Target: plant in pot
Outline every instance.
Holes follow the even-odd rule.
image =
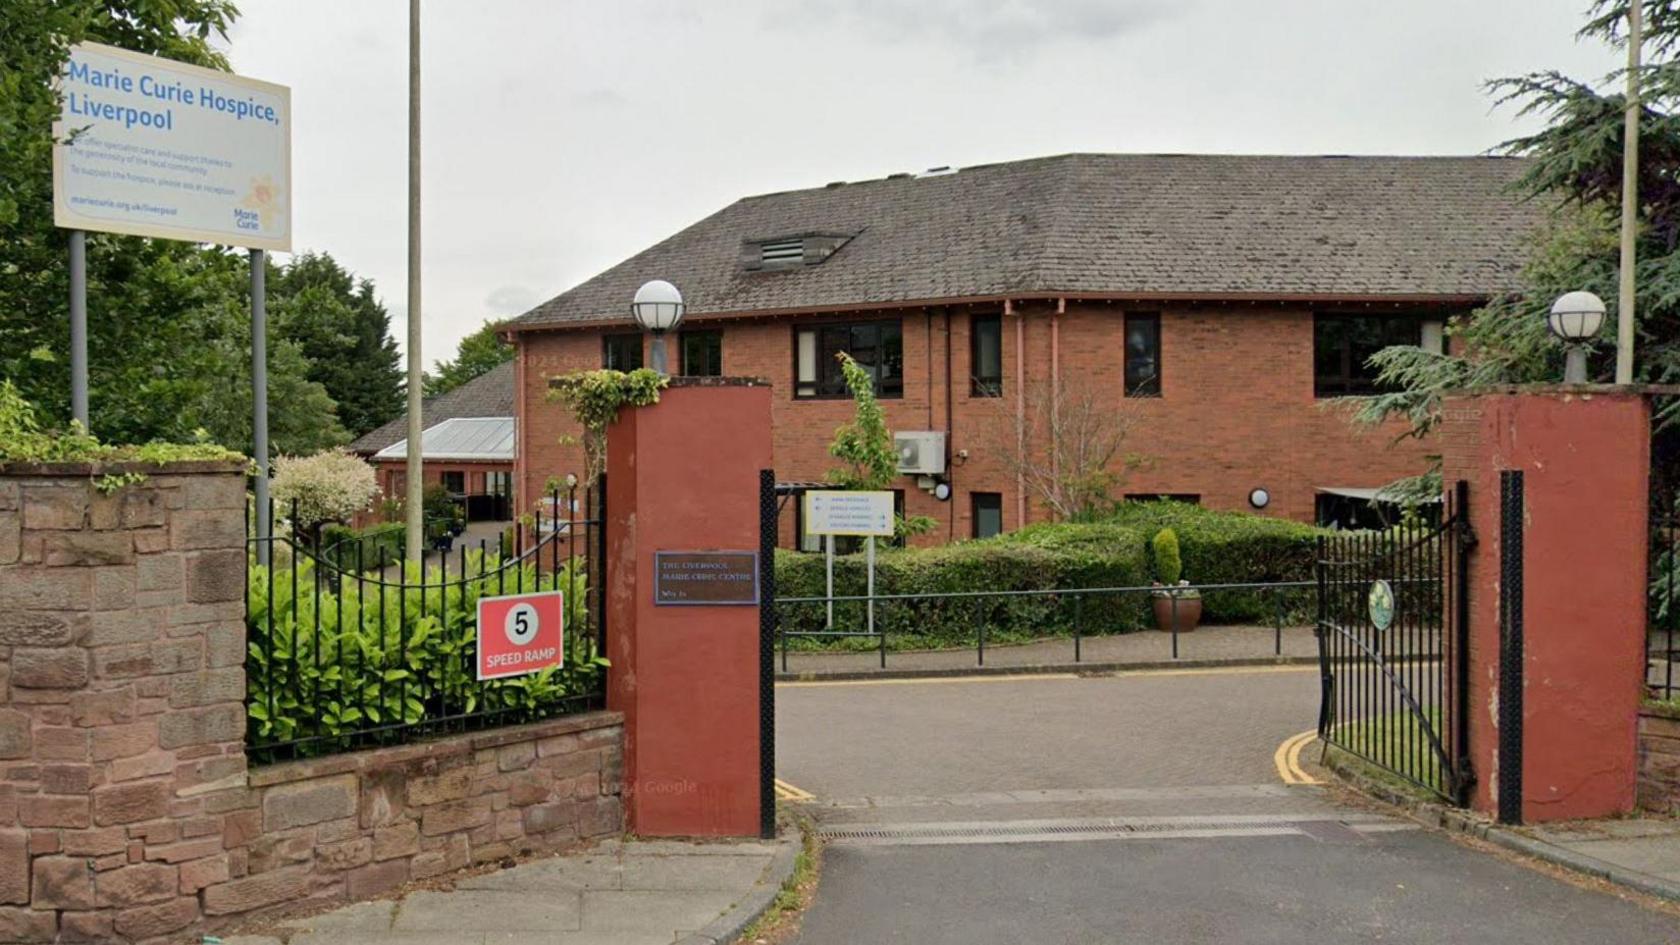
[[[1157,577],[1152,594],[1153,609],[1158,629],[1164,632],[1191,632],[1198,626],[1202,611],[1202,602],[1199,591],[1189,587],[1189,582],[1181,579],[1182,567],[1179,544],[1176,534],[1171,528],[1164,528],[1154,536],[1151,542]]]

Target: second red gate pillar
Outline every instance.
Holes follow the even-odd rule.
[[[608,640],[608,704],[625,716],[624,800],[628,830],[642,836],[758,836],[762,825],[761,665],[759,607],[742,601],[757,593],[755,556],[760,546],[760,472],[772,466],[770,388],[762,381],[728,378],[673,378],[655,405],[623,409],[608,429],[606,605]]]
[[[1478,543],[1466,556],[1469,614],[1468,689],[1469,756],[1476,777],[1471,806],[1487,814],[1499,813],[1502,787],[1523,821],[1535,822],[1606,816],[1633,809],[1637,771],[1636,722],[1644,685],[1651,405],[1643,392],[1627,388],[1573,385],[1509,388],[1448,398],[1440,431],[1444,482],[1469,481],[1469,519]],[[1501,640],[1518,640],[1517,674],[1502,671]],[[1521,472],[1521,491],[1501,509],[1507,472]],[[1521,677],[1514,693],[1506,682]],[[1517,757],[1517,770],[1504,770]]]

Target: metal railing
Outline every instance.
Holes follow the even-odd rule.
[[[1073,663],[1084,662],[1084,640],[1142,628],[1146,612],[1143,606],[1103,607],[1104,603],[1169,600],[1170,660],[1181,659],[1181,620],[1177,609],[1190,592],[1201,594],[1248,593],[1268,598],[1273,619],[1270,627],[1255,628],[1272,630],[1271,655],[1282,656],[1284,630],[1292,614],[1306,611],[1291,607],[1290,595],[1317,591],[1314,580],[1185,585],[1170,589],[1155,585],[924,593],[890,593],[776,598],[778,614],[776,632],[782,672],[789,671],[789,640],[875,640],[880,669],[888,667],[889,636],[905,639],[927,639],[926,635],[911,629],[893,629],[895,606],[910,612],[904,623],[913,626],[919,622],[914,610],[932,605],[942,608],[973,606],[971,622],[977,666],[985,666],[989,627],[1004,622],[996,619],[999,610],[1016,601],[1042,602],[1030,616],[1012,615],[1009,623],[1034,621],[1045,640],[1067,634]],[[831,607],[850,604],[856,613],[843,613],[838,623],[856,623],[865,629],[788,630],[779,612],[793,607],[819,607],[828,612],[824,625],[836,624]]]
[[[547,509],[571,511],[565,518],[538,513],[513,525],[510,542],[459,544],[452,553],[428,552],[419,562],[385,550],[365,559],[358,544],[350,564],[332,561],[290,534],[247,538],[251,564],[247,589],[247,752],[260,762],[394,744],[441,734],[527,722],[604,706],[606,633],[603,587],[605,493],[603,480],[580,497],[577,487],[553,492]],[[479,598],[548,590],[563,591],[565,619],[561,666],[531,675],[484,681],[476,679],[476,605]]]
[[[1676,677],[1677,644],[1680,640],[1680,517],[1662,516],[1652,521],[1650,532],[1650,548],[1647,638],[1647,683],[1649,696],[1659,700],[1680,699],[1680,681]]]

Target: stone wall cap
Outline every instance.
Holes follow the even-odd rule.
[[[1639,714],[1643,716],[1680,720],[1680,705],[1665,703],[1645,702],[1640,706]]]
[[[1595,397],[1606,396],[1632,396],[1647,397],[1680,395],[1680,385],[1666,384],[1631,384],[1625,385],[1596,383],[1576,384],[1554,383],[1532,383],[1528,384],[1502,384],[1452,390],[1445,392],[1445,397],[1473,397],[1491,395],[1529,394],[1534,395]]]
[[[76,461],[52,462],[0,461],[0,476],[17,477],[85,477],[130,473],[186,475],[245,473],[248,461],[241,459],[187,460],[163,462],[135,461]]]
[[[482,749],[586,731],[623,726],[623,714],[617,711],[604,710],[570,714],[536,722],[457,734],[435,739],[382,747],[376,747],[250,767],[247,780],[251,787],[264,787],[352,772],[389,767],[423,759],[465,754]]]

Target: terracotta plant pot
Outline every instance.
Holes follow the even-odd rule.
[[[1166,594],[1156,594],[1152,602],[1158,630],[1172,633],[1176,602],[1177,632],[1186,633],[1196,629],[1202,613],[1202,599],[1198,596],[1177,596]]]

